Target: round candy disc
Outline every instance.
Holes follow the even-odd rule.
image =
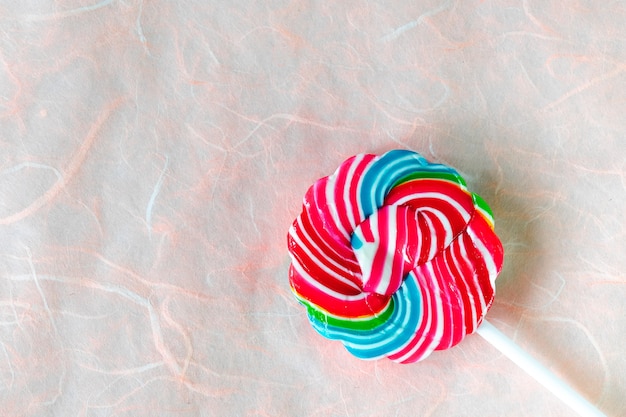
[[[395,362],[408,363],[423,359],[433,351],[452,347],[477,328],[493,301],[495,280],[503,263],[503,248],[493,229],[493,217],[488,206],[479,196],[468,191],[464,179],[451,167],[431,163],[413,151],[395,150],[382,155],[360,154],[347,159],[331,176],[322,178],[310,187],[305,196],[302,213],[295,220],[288,233],[288,245],[292,262],[289,273],[290,285],[296,297],[307,309],[311,325],[323,336],[341,341],[352,354],[364,359],[387,357]]]

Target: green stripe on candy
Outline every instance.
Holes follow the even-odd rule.
[[[393,188],[403,183],[418,179],[438,179],[453,182],[460,185],[465,188],[466,184],[464,179],[461,176],[446,172],[424,171],[414,172],[398,180],[393,186]]]
[[[321,322],[336,327],[353,330],[367,331],[374,329],[387,321],[393,313],[394,309],[394,302],[391,298],[386,308],[379,314],[369,317],[350,319],[344,319],[328,314],[306,300],[296,295],[300,303],[305,306],[309,315]]]
[[[493,214],[490,208],[486,202],[479,195],[472,193],[472,195],[473,201],[475,205],[486,218],[493,224]]]

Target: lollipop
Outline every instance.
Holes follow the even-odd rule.
[[[332,176],[317,181],[307,192],[302,213],[289,230],[288,243],[293,262],[290,269],[290,283],[296,297],[307,307],[311,324],[323,336],[341,341],[349,351],[360,358],[373,359],[385,356],[397,362],[413,362],[423,359],[436,349],[446,349],[460,342],[466,334],[474,332],[493,300],[495,279],[502,266],[503,252],[501,243],[493,231],[493,217],[488,207],[480,197],[469,192],[462,177],[452,168],[438,164],[431,164],[418,154],[410,151],[391,151],[380,157],[373,155],[358,155],[345,161]]]
[[[484,320],[485,315],[493,301],[496,279],[503,262],[503,246],[494,231],[493,214],[483,199],[468,190],[465,182],[454,168],[429,162],[416,152],[395,149],[382,155],[361,154],[348,158],[332,175],[316,181],[306,193],[302,211],[288,231],[288,247],[292,261],[289,272],[289,281],[294,295],[307,309],[309,321],[317,332],[327,338],[341,341],[348,351],[362,359],[388,358],[401,364],[422,360],[435,350],[447,349],[457,344],[467,335],[476,331],[583,415],[603,415]]]

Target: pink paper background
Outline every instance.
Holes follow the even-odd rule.
[[[288,288],[286,230],[300,210],[302,197],[313,180],[330,173],[351,154],[406,148],[457,168],[492,207],[507,255],[489,320],[611,416],[626,416],[626,275],[626,101],[626,7],[622,1],[295,1],[33,0],[0,1],[0,416],[572,416],[572,412],[477,335],[470,336],[458,346],[413,365],[360,361],[315,333]]]

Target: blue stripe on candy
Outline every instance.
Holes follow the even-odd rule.
[[[353,250],[357,250],[361,248],[363,245],[363,243],[356,233],[353,233],[351,239],[351,245],[353,249]]]
[[[422,301],[415,275],[411,272],[407,276],[399,290],[392,296],[394,303],[394,311],[388,321],[371,330],[357,330],[334,326],[318,320],[310,315],[309,320],[316,331],[326,338],[342,341],[347,350],[361,359],[375,359],[393,353],[407,344],[414,336],[420,324],[422,317]]]
[[[389,192],[395,183],[407,175],[417,172],[443,172],[458,175],[457,171],[450,167],[440,164],[433,164],[429,162],[422,156],[416,152],[405,150],[393,150],[384,154],[369,166],[362,178],[360,186],[359,202],[363,210],[364,218],[368,217],[383,205],[385,197]]]

